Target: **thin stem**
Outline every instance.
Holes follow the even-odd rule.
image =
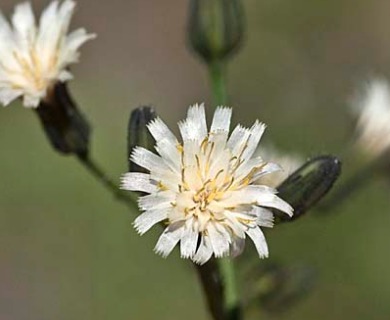
[[[127,195],[119,189],[118,185],[111,180],[108,176],[91,158],[87,157],[77,157],[80,162],[87,170],[90,173],[108,190],[113,194],[115,198],[123,203],[133,210],[138,210],[136,200],[131,197]]]
[[[238,291],[237,289],[235,271],[234,264],[232,260],[228,258],[220,259],[219,262],[220,271],[222,275],[224,283],[224,301],[225,309],[227,313],[227,319],[232,320],[236,320],[240,319],[240,311]]]
[[[226,320],[226,316],[223,297],[224,287],[223,279],[221,277],[221,273],[217,261],[214,259],[210,259],[206,264],[202,265],[194,265],[197,271],[204,290],[206,300],[208,304],[209,310],[214,320]]]
[[[209,65],[209,71],[212,90],[215,105],[217,106],[226,104],[228,99],[226,87],[225,67],[225,63],[221,62],[214,62]]]
[[[236,320],[240,318],[240,304],[237,289],[234,265],[231,259],[225,258],[227,259],[218,259],[218,269],[222,276],[223,284],[222,290],[225,315],[226,319]],[[222,60],[209,64],[209,70],[211,85],[215,106],[225,105],[228,99],[226,87],[226,75],[225,71],[226,65]]]

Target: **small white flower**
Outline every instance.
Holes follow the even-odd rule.
[[[262,177],[256,183],[264,184],[276,188],[296,170],[303,165],[303,161],[301,157],[295,154],[283,153],[273,147],[268,146],[265,148],[260,148],[260,152],[266,162],[271,159],[277,163],[281,166],[282,170],[276,171]]]
[[[44,10],[37,25],[32,9],[31,4],[27,2],[17,5],[10,25],[0,11],[0,102],[5,106],[19,97],[23,97],[23,103],[25,107],[37,107],[39,103],[46,95],[48,89],[57,81],[64,82],[73,78],[68,69],[69,65],[78,61],[80,46],[88,40],[94,38],[95,34],[89,34],[83,29],[79,29],[68,34],[69,25],[76,4],[71,0],[65,0],[64,2],[54,1]]]
[[[365,92],[356,98],[353,104],[353,111],[358,115],[356,144],[360,150],[364,152],[367,155],[373,157],[378,156],[388,149],[390,146],[390,90],[389,83],[383,79],[376,79],[367,85]]]
[[[131,156],[132,161],[148,170],[149,174],[132,172],[124,175],[122,181],[122,189],[150,193],[139,199],[139,206],[143,212],[135,221],[134,226],[141,235],[160,222],[165,222],[167,226],[157,243],[154,251],[166,257],[180,241],[181,256],[200,264],[207,262],[212,256],[221,257],[231,254],[235,256],[242,252],[246,236],[250,237],[254,243],[260,257],[268,257],[268,247],[263,233],[259,227],[273,227],[273,214],[268,208],[276,208],[291,216],[293,211],[290,205],[276,195],[276,190],[265,185],[255,185],[254,182],[264,175],[280,169],[278,165],[264,162],[260,157],[252,157],[265,129],[265,125],[256,121],[250,130],[238,125],[228,138],[232,109],[219,107],[215,112],[210,131],[208,133],[204,107],[196,105],[188,109],[187,119],[179,123],[179,127],[183,142],[179,142],[161,119],[157,118],[148,125],[149,130],[155,139],[157,155],[141,147],[136,147]]]

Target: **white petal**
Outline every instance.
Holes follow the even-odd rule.
[[[79,49],[79,47],[87,41],[96,38],[96,34],[88,34],[86,30],[83,28],[81,28],[71,32],[66,38],[66,42],[65,46],[67,51],[75,51]]]
[[[274,208],[286,213],[287,214],[291,217],[293,214],[294,209],[286,202],[277,196],[275,195],[267,195],[269,196],[259,197],[258,200],[258,205],[268,207]]]
[[[240,165],[236,171],[235,176],[237,182],[238,182],[242,179],[247,178],[248,174],[251,173],[253,174],[253,169],[256,168],[262,168],[260,171],[261,172],[263,171],[263,167],[267,165],[261,157],[257,157],[249,160]],[[252,182],[253,178],[254,177],[249,181]]]
[[[387,150],[390,146],[390,129],[388,125],[390,117],[390,87],[388,82],[384,79],[378,78],[369,83],[363,95],[358,95],[353,104],[354,110],[358,115],[357,132],[357,144],[363,152],[370,156],[376,156]]]
[[[12,23],[14,28],[17,33],[19,41],[22,41],[24,45],[31,45],[33,42],[35,37],[36,31],[35,19],[30,2],[27,2],[19,4],[15,7],[15,11],[12,17]],[[28,47],[23,47],[23,49],[28,49]]]
[[[38,92],[34,94],[29,94],[25,93],[23,97],[23,105],[28,108],[37,108],[39,105],[41,98],[45,96],[47,94],[44,92]]]
[[[22,95],[22,91],[20,90],[15,90],[7,88],[0,88],[0,101],[3,106],[7,106],[10,103],[17,98]]]
[[[183,232],[181,240],[180,247],[181,257],[184,258],[192,258],[195,253],[197,245],[198,237],[199,233],[197,229],[198,228],[194,228],[191,226],[192,222],[191,220],[190,224],[189,226],[187,222],[187,226]]]
[[[256,221],[259,226],[272,228],[274,225],[274,217],[273,212],[267,209],[255,206],[253,210],[257,217],[257,221]]]
[[[269,255],[267,243],[263,233],[258,226],[255,228],[249,228],[247,231],[248,236],[251,238],[254,243],[260,258],[265,258]]]
[[[276,190],[270,187],[263,185],[250,185],[238,191],[226,192],[222,200],[225,207],[236,207],[237,205],[241,205],[257,203],[260,201],[266,200],[267,202],[271,199],[273,199],[273,197],[276,192]]]
[[[58,77],[58,81],[59,80],[62,82],[66,82],[73,79],[74,78],[72,74],[67,70],[63,70],[59,73]]]
[[[236,257],[240,255],[243,251],[245,247],[245,240],[244,238],[240,238],[236,237],[232,242],[231,247],[231,252],[230,252],[232,257]]]
[[[236,238],[245,238],[245,230],[241,223],[237,220],[237,213],[225,210],[224,213],[226,215],[227,219],[226,224],[231,228],[233,233]],[[248,220],[252,218],[250,217],[244,217]]]
[[[184,167],[189,167],[196,166],[197,164],[196,157],[199,151],[199,142],[196,140],[185,140],[183,146],[183,153]]]
[[[131,160],[136,164],[150,171],[166,170],[168,169],[162,160],[159,156],[144,148],[140,147],[136,147],[133,151],[131,156]]]
[[[173,191],[177,191],[178,189],[179,184],[181,184],[181,176],[179,175],[175,172],[166,170],[163,170],[159,172],[151,172],[150,176],[152,180],[156,181],[161,183],[163,187]]]
[[[283,170],[281,166],[277,164],[269,162],[270,163],[265,164],[261,171],[255,174],[252,180],[253,181],[255,181],[264,176],[271,173],[278,172]]]
[[[67,0],[63,1],[58,10],[58,19],[62,24],[62,31],[65,32],[68,30],[69,26],[76,4],[74,1],[70,0]]]
[[[149,193],[153,193],[158,191],[156,184],[153,184],[150,179],[150,175],[148,174],[135,172],[131,172],[123,175],[121,179],[121,188],[126,190],[133,191],[137,191]]]
[[[229,243],[230,239],[225,235],[227,234],[223,234],[217,230],[215,225],[211,223],[210,223],[207,229],[210,241],[215,257],[222,257],[228,255],[229,251]]]
[[[61,56],[59,62],[60,68],[63,68],[72,63],[78,62],[80,53],[77,51],[84,43],[88,41],[96,38],[96,34],[88,34],[85,29],[79,29],[70,33],[66,38],[65,42],[64,47],[61,51]]]
[[[227,143],[227,146],[231,151],[233,155],[237,156],[243,148],[250,135],[250,130],[249,130],[245,128],[240,125],[237,125],[233,131]]]
[[[2,40],[1,42],[5,41],[9,41],[11,36],[12,36],[12,32],[9,24],[7,20],[4,16],[2,12],[0,10],[0,39]],[[0,47],[3,44],[5,43],[0,43]]]
[[[176,197],[175,193],[174,193],[170,191],[162,191],[157,193],[141,197],[138,199],[138,203],[140,208],[145,211],[156,209],[160,209],[173,207],[172,206],[172,202],[174,202]]]
[[[58,9],[59,1],[52,1],[44,10],[41,15],[39,23],[40,27],[39,33],[41,34],[49,29],[52,25],[56,24],[57,14]]]
[[[256,150],[260,140],[266,128],[265,124],[261,123],[256,120],[255,124],[254,124],[250,130],[250,136],[247,142],[247,147],[243,153],[242,159],[249,160],[252,156],[255,151]]]
[[[176,138],[169,128],[167,126],[161,119],[161,118],[157,117],[148,124],[147,126],[151,134],[157,142],[163,139],[167,139],[171,144],[175,145],[179,144]]]
[[[212,257],[213,251],[210,241],[208,236],[203,235],[201,238],[201,242],[199,247],[195,255],[192,260],[196,263],[200,265],[204,264],[205,263]]]
[[[230,123],[232,114],[232,109],[230,108],[222,107],[218,107],[215,112],[214,115],[211,127],[210,132],[216,132],[221,131],[228,132],[230,127]]]
[[[164,257],[167,257],[172,251],[182,236],[183,230],[183,224],[178,224],[174,225],[171,225],[165,229],[163,233],[160,237],[154,249],[156,253],[160,254]]]
[[[49,64],[55,59],[59,49],[61,50],[65,41],[65,37],[69,27],[71,17],[72,17],[75,6],[75,2],[70,0],[66,0],[59,6],[58,1],[54,1],[46,8],[41,17],[40,21],[39,34],[37,42],[37,49],[40,53],[42,63],[44,64],[44,68],[50,69]],[[57,48],[59,44],[61,48]]]
[[[57,15],[59,2],[53,0],[43,12],[40,18],[39,25],[39,29],[37,43],[37,49],[39,53],[40,51],[42,61],[46,61],[53,52],[58,40],[59,34],[59,30],[58,25],[59,23]]]
[[[136,218],[134,222],[134,226],[138,232],[141,235],[148,231],[151,227],[160,222],[166,219],[167,219],[169,210],[165,209],[159,209],[155,210],[156,209],[153,210],[144,212]]]
[[[166,138],[157,141],[156,150],[163,159],[166,164],[173,170],[179,173],[181,172],[181,154],[178,149],[176,145],[172,144],[171,140]]]
[[[180,131],[183,141],[189,140],[193,140],[202,141],[207,135],[207,128],[205,111],[203,103],[200,105],[195,105],[189,108],[186,120],[179,123],[179,127]]]

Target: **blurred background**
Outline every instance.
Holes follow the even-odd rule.
[[[131,226],[135,214],[114,199],[71,157],[61,156],[53,152],[34,113],[16,103],[0,111],[0,129],[0,320],[139,319],[207,319],[200,286],[191,264],[180,259],[177,251],[165,260],[154,254],[152,250],[160,232],[157,228],[140,238]],[[375,74],[390,76],[390,2],[383,0],[294,0],[244,0],[248,29],[245,46],[229,68],[229,89],[236,122],[249,126],[256,117],[269,125],[265,140],[284,152],[299,154],[304,158],[323,153],[331,153],[343,157],[353,135],[353,122],[346,104],[357,86]],[[72,24],[98,34],[98,38],[83,47],[81,62],[72,69],[77,78],[69,84],[74,97],[93,125],[93,154],[119,183],[119,176],[127,170],[126,130],[129,112],[139,105],[152,104],[172,128],[185,114],[187,107],[195,102],[205,102],[212,109],[207,73],[202,64],[186,48],[186,25],[188,1],[130,0],[81,0]],[[317,282],[309,296],[285,312],[250,315],[249,319],[390,319],[390,259],[389,255],[390,225],[389,177],[383,176],[368,185],[326,216],[313,212],[294,223],[280,225],[267,233],[272,260],[288,264],[306,264],[316,268]],[[1,0],[1,10],[8,16],[17,1]],[[49,1],[32,1],[36,12],[40,11]],[[354,167],[355,156],[344,163],[344,172]]]

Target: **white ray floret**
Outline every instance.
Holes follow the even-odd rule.
[[[249,130],[238,125],[229,138],[229,130],[232,111],[229,107],[216,109],[209,132],[207,126],[204,105],[194,105],[188,109],[187,118],[178,124],[182,138],[181,143],[158,117],[148,125],[149,130],[156,141],[156,154],[139,147],[135,148],[131,157],[132,161],[149,171],[149,173],[127,173],[122,178],[122,188],[131,191],[140,191],[148,194],[139,198],[139,207],[143,212],[134,222],[135,227],[141,235],[154,225],[163,222],[166,226],[154,250],[166,258],[179,243],[181,256],[190,259],[196,263],[203,264],[212,257],[237,256],[242,252],[247,236],[253,241],[260,257],[268,257],[268,247],[263,233],[260,227],[272,227],[274,217],[271,209],[275,208],[291,216],[294,211],[290,205],[277,196],[276,190],[268,186],[255,183],[258,178],[278,170],[280,166],[262,161],[260,157],[252,157],[265,129],[265,125],[257,121]]]
[[[58,81],[65,82],[73,78],[67,67],[79,60],[79,49],[82,44],[96,36],[92,34],[88,34],[84,29],[79,29],[68,34],[69,25],[75,6],[75,2],[71,0],[66,0],[62,2],[53,1],[43,12],[37,24],[30,2],[26,2],[16,5],[10,24],[0,11],[0,102],[5,106],[19,97],[23,97],[23,103],[25,107],[37,107],[40,101],[45,98],[48,89]]]
[[[390,148],[390,85],[385,79],[379,78],[368,83],[364,92],[356,96],[352,104],[352,110],[358,115],[358,119],[356,131],[357,136],[356,141],[356,146],[367,155],[371,157],[379,156],[382,153]]]
[[[260,148],[259,153],[264,159],[266,161],[271,159],[277,163],[267,163],[267,170],[270,174],[263,175],[261,174],[258,175],[258,183],[267,185],[276,188],[295,171],[301,166],[303,165],[304,161],[301,156],[297,154],[293,154],[282,152],[270,146]]]

